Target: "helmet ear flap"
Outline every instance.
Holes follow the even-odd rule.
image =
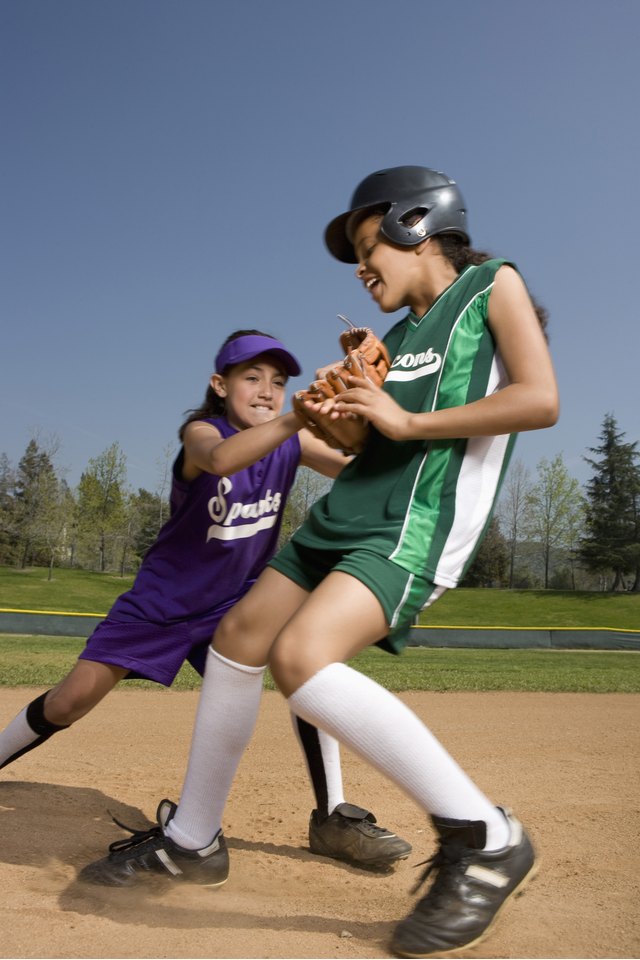
[[[417,205],[413,203],[409,206],[399,210],[399,204],[393,204],[387,215],[382,219],[381,230],[384,236],[392,242],[404,246],[410,246],[417,245],[429,235],[428,220],[432,207],[424,204]]]

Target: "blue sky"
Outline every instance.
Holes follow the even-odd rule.
[[[320,363],[336,356],[340,312],[383,333],[398,317],[381,315],[346,266],[330,259],[321,239],[327,221],[347,207],[353,187],[372,170],[399,164],[425,164],[456,178],[467,201],[473,245],[514,260],[550,316],[551,347],[561,387],[562,413],[557,427],[520,437],[516,455],[534,471],[539,459],[562,453],[570,473],[582,482],[590,475],[582,458],[596,441],[604,414],[612,411],[629,441],[639,440],[639,320],[635,299],[640,200],[639,97],[640,4],[635,0],[449,0],[269,0],[1,0],[0,53],[2,148],[0,198],[1,448],[16,465],[31,436],[60,438],[57,464],[74,485],[90,459],[117,440],[127,456],[130,485],[156,489],[163,452],[175,439],[183,412],[201,401],[219,343],[236,327],[258,327],[282,337],[302,361],[304,386]]]

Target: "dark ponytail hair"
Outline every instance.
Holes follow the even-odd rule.
[[[219,417],[225,413],[225,400],[217,394],[212,387],[208,385],[203,403],[198,408],[185,411],[186,420],[182,424],[178,432],[179,440],[183,442],[184,432],[188,424],[194,421]],[[227,337],[220,349],[230,342],[243,336],[256,335],[276,339],[271,335],[255,329],[244,329],[235,331]]]
[[[460,234],[437,233],[432,236],[438,241],[442,254],[451,264],[458,274],[468,266],[477,266],[486,261],[494,258],[492,254],[474,249],[467,242]],[[368,208],[350,221],[350,231],[353,232],[357,224],[363,219],[370,216],[378,216],[382,218],[389,209],[389,205],[382,205],[372,209]],[[547,331],[548,311],[529,293],[536,314],[546,339],[548,339]],[[410,215],[403,221],[410,227],[421,218],[421,214]]]
[[[458,234],[435,234],[434,239],[438,241],[442,254],[451,264],[458,274],[468,266],[476,266],[492,258],[492,255],[486,252],[477,250],[472,247]],[[547,337],[547,329],[548,311],[529,293],[532,303],[545,337]]]

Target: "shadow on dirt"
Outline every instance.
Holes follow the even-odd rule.
[[[85,864],[107,854],[109,843],[125,834],[112,822],[112,816],[138,830],[153,825],[139,808],[121,802],[97,789],[65,786],[41,782],[0,782],[0,862],[29,866],[38,869],[37,877],[28,885],[56,898],[61,911],[83,915],[106,917],[120,925],[155,927],[250,930],[254,928],[334,934],[344,919],[301,912],[293,916],[287,912],[287,884],[297,885],[297,881],[285,871],[280,893],[256,897],[255,885],[245,889],[241,879],[216,889],[178,883],[162,876],[149,878],[132,888],[113,888],[89,885],[70,878],[71,870],[76,875]],[[314,856],[303,847],[227,837],[230,851],[250,851],[263,861],[278,857],[291,861],[292,871],[303,869],[306,861],[361,877],[363,872],[346,864]],[[385,922],[366,923],[349,921],[350,936],[379,942],[389,935],[390,925]],[[376,875],[368,871],[367,876],[375,879]],[[265,910],[255,909],[261,902]]]

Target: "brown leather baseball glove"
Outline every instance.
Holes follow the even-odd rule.
[[[352,328],[340,335],[340,344],[346,355],[339,364],[328,370],[322,378],[312,382],[307,390],[299,391],[293,395],[293,409],[301,416],[307,428],[316,436],[322,439],[331,447],[343,450],[346,454],[359,453],[363,448],[369,432],[369,423],[365,418],[354,414],[331,419],[328,413],[322,415],[305,405],[305,399],[317,403],[338,396],[349,388],[347,377],[353,375],[366,378],[379,387],[383,384],[390,365],[390,359],[387,349],[370,328]]]

